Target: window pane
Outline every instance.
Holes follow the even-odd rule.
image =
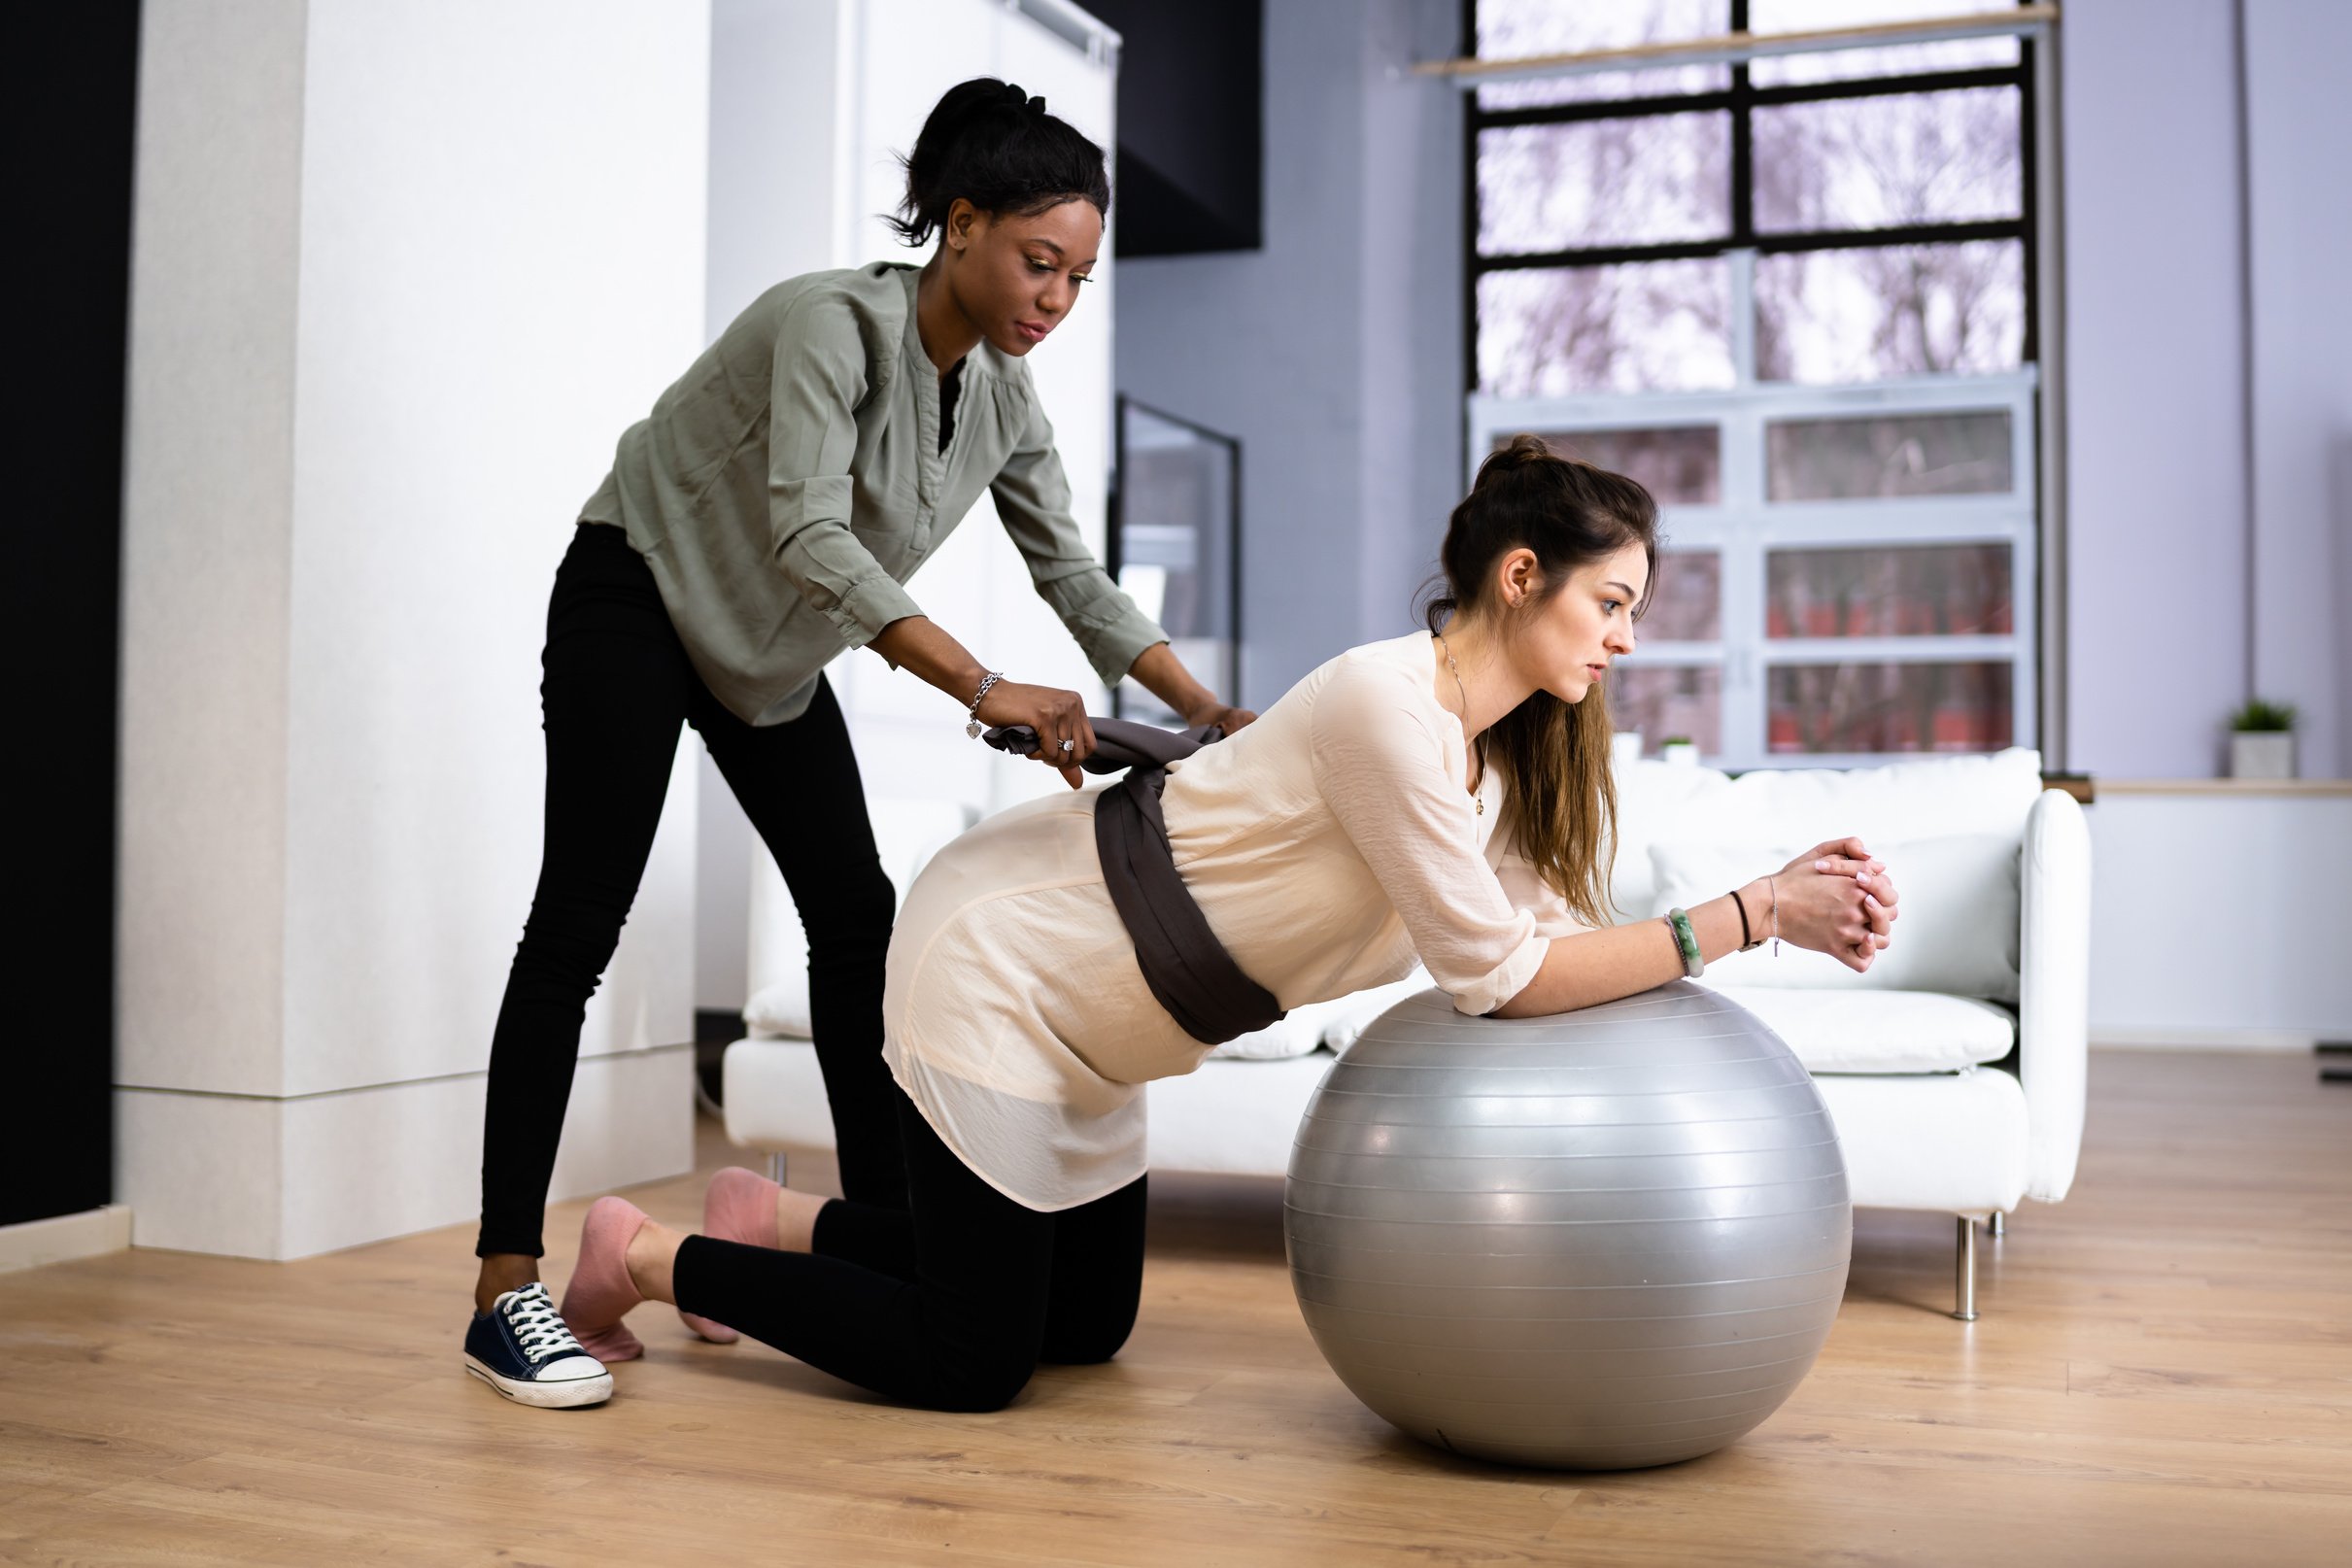
[[[1710,113],[1488,129],[1479,135],[1478,172],[1481,255],[1508,255],[1619,245],[1662,243],[1722,237],[1729,233],[1729,115]]]
[[[2004,663],[1785,665],[1768,670],[1768,748],[1774,754],[1987,751],[2009,745],[2012,737],[2011,664]]]
[[[2016,65],[2021,57],[2018,40],[2013,36],[1946,41],[1761,58],[1751,63],[1751,82],[1757,86],[1839,81],[1867,77]],[[1815,30],[2004,10],[2007,6],[1986,0],[1750,0],[1751,30],[1758,34]]]
[[[2005,409],[1769,422],[1766,426],[1767,495],[1775,501],[2008,493],[2013,489],[2011,416]]]
[[[1580,392],[1704,390],[1729,387],[1733,379],[1729,332],[1728,263],[1718,257],[1568,269],[1517,269],[1489,272],[1479,278],[1477,296],[1479,367],[1482,390],[1499,395],[1557,395]]]
[[[1757,108],[1754,113],[1755,221],[1759,233],[1803,232],[2020,218],[2024,207],[2020,143],[2021,98],[2015,87],[1860,97]]]
[[[1554,431],[1538,432],[1551,451],[1634,479],[1643,485],[1660,504],[1713,505],[1721,501],[1721,438],[1717,426]]]
[[[1609,0],[1605,5],[1580,0],[1477,0],[1477,51],[1483,58],[1511,58],[1605,50],[1721,35],[1729,31],[1729,0]],[[1633,71],[1611,71],[1562,79],[1498,83],[1479,88],[1480,108],[1498,109],[1717,90],[1729,86],[1729,69],[1720,63]]]
[[[2013,370],[2023,361],[2024,284],[2021,241],[1984,241],[1960,244],[1862,248],[1760,256],[1755,263],[1756,353],[1759,379],[1814,384],[1851,383],[1922,375],[1984,374]]]
[[[1667,739],[1686,738],[1695,742],[1705,757],[1721,752],[1721,669],[1715,665],[1679,667],[1613,665],[1608,689],[1614,729],[1619,733],[1639,732],[1643,738],[1643,755],[1656,756]]]
[[[1640,641],[1714,641],[1721,638],[1721,562],[1716,551],[1660,551],[1648,607],[1635,627]]]
[[[1767,558],[1767,636],[1772,638],[1994,634],[2013,631],[2011,549],[2005,542],[1924,547],[1885,547],[1771,551]]]

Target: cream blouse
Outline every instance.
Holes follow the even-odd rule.
[[[1576,917],[1498,832],[1504,791],[1491,769],[1472,796],[1462,724],[1436,698],[1439,653],[1432,637],[1416,633],[1348,650],[1309,674],[1247,729],[1171,767],[1163,799],[1175,864],[1215,933],[1243,969],[1289,1008],[1397,980],[1420,962],[1466,1014],[1489,1012],[1530,982],[1552,937],[1582,928]],[[936,856],[908,892],[888,952],[885,1054],[895,1077],[945,1143],[991,1185],[1034,1210],[1056,1211],[1108,1195],[1145,1171],[1145,1082],[1195,1071],[1210,1048],[1185,1035],[1149,993],[1105,884],[1094,841],[1093,789],[1026,802],[986,820]]]

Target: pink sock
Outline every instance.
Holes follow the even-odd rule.
[[[561,1313],[588,1353],[606,1364],[639,1358],[643,1352],[642,1343],[621,1321],[627,1312],[644,1300],[629,1277],[626,1261],[627,1247],[648,1216],[624,1199],[607,1196],[593,1204],[584,1222],[578,1257],[562,1302]]]
[[[777,1196],[781,1187],[746,1169],[732,1166],[715,1175],[706,1191],[703,1233],[711,1237],[773,1249],[778,1245]],[[713,1320],[680,1311],[680,1318],[694,1333],[713,1343],[730,1344],[740,1338],[736,1331]]]

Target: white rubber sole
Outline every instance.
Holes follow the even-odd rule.
[[[538,1408],[579,1408],[601,1404],[611,1398],[615,1387],[609,1373],[590,1378],[552,1382],[524,1381],[499,1376],[477,1358],[464,1355],[464,1370],[511,1401]]]

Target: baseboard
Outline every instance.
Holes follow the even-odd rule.
[[[2089,1042],[2093,1047],[2115,1049],[2176,1049],[2310,1053],[2318,1040],[2310,1032],[2267,1029],[2093,1029],[2089,1031]]]
[[[131,1210],[126,1205],[110,1205],[99,1209],[0,1227],[0,1274],[128,1249],[131,1238]]]

